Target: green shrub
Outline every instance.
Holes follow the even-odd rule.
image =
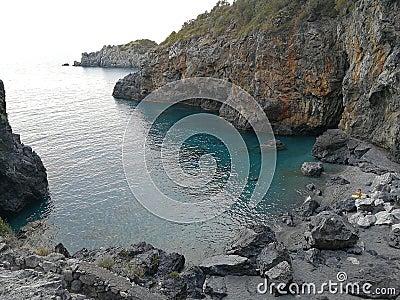
[[[105,255],[97,259],[97,265],[103,268],[110,270],[115,264],[114,258],[110,255]]]
[[[46,256],[54,252],[54,250],[47,247],[40,247],[35,250],[35,253],[40,256]]]
[[[178,272],[174,271],[175,272],[171,272],[169,275],[170,278],[174,278],[175,279],[180,277],[178,276],[180,276]]]
[[[0,234],[7,234],[12,233],[12,230],[10,226],[1,218],[0,219]]]
[[[143,278],[144,277],[144,273],[143,270],[139,269],[137,269],[133,271],[134,274],[140,278]]]

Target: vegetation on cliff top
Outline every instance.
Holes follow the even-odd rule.
[[[122,44],[117,46],[120,50],[121,51],[132,51],[139,54],[145,54],[148,50],[157,46],[157,43],[151,40],[147,39],[140,39],[138,40],[132,41],[126,44]],[[110,45],[106,47],[112,47]]]
[[[195,19],[185,22],[179,32],[172,32],[160,46],[169,46],[176,42],[210,34],[216,37],[222,34],[228,35],[232,38],[238,38],[243,37],[257,31],[272,32],[278,32],[287,29],[296,24],[296,22],[309,18],[334,17],[346,13],[354,1],[348,0],[242,0],[237,0],[232,5],[225,0],[220,0],[211,11],[201,14]]]

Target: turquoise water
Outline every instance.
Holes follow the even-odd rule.
[[[56,240],[64,243],[72,252],[84,247],[89,248],[113,245],[126,245],[144,240],[167,250],[182,252],[193,262],[198,262],[203,257],[220,251],[241,225],[254,222],[268,223],[273,221],[274,216],[304,201],[305,195],[304,186],[314,180],[302,176],[300,170],[301,162],[314,160],[310,153],[315,137],[278,137],[287,146],[287,150],[279,151],[275,175],[271,187],[261,203],[251,210],[245,203],[257,178],[259,166],[257,161],[260,151],[255,136],[249,132],[240,132],[248,146],[252,165],[250,179],[240,201],[227,212],[207,222],[182,225],[160,219],[144,209],[131,193],[125,177],[122,162],[122,143],[126,125],[137,103],[131,101],[114,99],[111,94],[115,82],[132,70],[63,67],[57,62],[32,65],[0,65],[0,77],[5,83],[9,118],[15,132],[21,134],[22,141],[31,146],[41,157],[47,169],[51,196],[41,204],[30,207],[18,216],[8,216],[8,221],[16,229],[25,224],[27,219],[46,218],[53,222],[58,228]],[[230,168],[230,156],[222,142],[208,135],[197,135],[186,141],[182,148],[182,166],[189,172],[198,168],[198,157],[213,152],[218,163],[217,177],[211,187],[223,186],[229,176]],[[162,117],[154,127],[150,138],[157,142],[171,124],[183,116],[199,113],[199,109],[179,104]]]

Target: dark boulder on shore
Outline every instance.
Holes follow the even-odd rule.
[[[324,170],[322,163],[318,162],[304,162],[301,167],[301,172],[302,170],[303,175],[311,177],[317,177],[321,176],[321,175]]]
[[[250,225],[250,226],[243,228],[232,240],[228,245],[226,249],[226,253],[230,255],[238,255],[249,258],[254,258],[259,255],[262,249],[267,245],[272,242],[276,242],[276,237],[274,231],[270,228],[266,226],[260,225]]]
[[[345,249],[356,244],[359,238],[357,229],[350,224],[345,217],[340,216],[334,212],[330,211],[324,211],[312,218],[309,227],[308,231],[305,232],[305,239],[308,247],[313,248],[331,250]]]
[[[32,148],[21,143],[19,135],[13,133],[7,118],[6,110],[5,93],[3,82],[0,79],[0,211],[17,212],[21,211],[25,206],[33,202],[43,200],[48,191],[48,186],[46,170],[40,158],[32,149]]]

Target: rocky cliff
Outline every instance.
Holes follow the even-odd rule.
[[[0,211],[16,212],[20,211],[23,207],[32,202],[41,200],[47,195],[48,185],[46,171],[39,156],[29,147],[21,143],[19,135],[13,133],[8,121],[6,111],[5,92],[3,83],[0,79]]]
[[[81,62],[74,62],[74,66],[93,67],[110,67],[133,68],[137,68],[141,66],[141,61],[145,58],[146,54],[149,50],[158,45],[154,42],[149,40],[137,40],[131,42],[127,44],[114,46],[104,46],[100,51],[88,53],[83,53],[81,58]]]
[[[214,9],[185,24],[180,32],[171,34],[165,42],[149,53],[139,72],[121,79],[114,88],[113,96],[139,100],[155,89],[171,81],[194,76],[207,76],[225,79],[239,85],[251,94],[264,108],[277,134],[317,134],[328,128],[340,128],[358,138],[372,142],[391,151],[394,158],[400,159],[399,126],[399,44],[399,1],[361,0],[355,2],[343,0],[269,1],[237,0],[232,6],[221,0]],[[240,128],[247,128],[247,124],[227,107],[220,107],[219,113]]]

